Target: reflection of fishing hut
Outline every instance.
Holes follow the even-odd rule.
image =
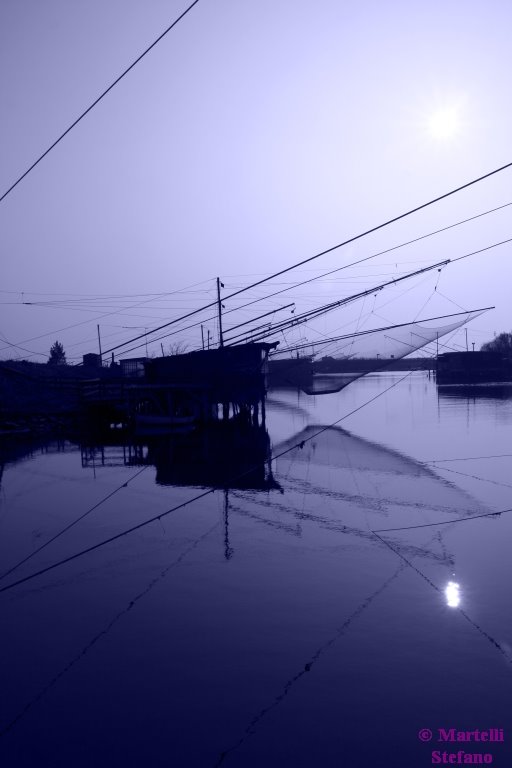
[[[203,486],[259,490],[267,490],[278,487],[273,477],[270,463],[268,459],[270,452],[270,440],[265,426],[247,424],[241,425],[231,420],[226,424],[217,424],[207,431],[202,430],[175,438],[171,437],[148,440],[148,461],[156,467],[156,482],[161,485]]]
[[[218,421],[205,430],[197,430],[184,434],[155,434],[144,437],[141,442],[120,443],[82,444],[81,448],[82,468],[152,465],[156,468],[156,483],[162,485],[197,486],[259,490],[267,490],[280,488],[273,477],[270,460],[270,440],[266,427],[230,419],[226,422]]]
[[[144,365],[144,377],[135,379],[126,389],[128,415],[132,417],[138,430],[149,430],[163,428],[186,428],[200,423],[205,424],[235,418],[239,422],[254,424],[265,423],[265,398],[267,387],[268,353],[276,344],[255,343],[229,347],[224,347],[147,360]]]

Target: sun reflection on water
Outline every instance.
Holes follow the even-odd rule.
[[[460,594],[460,586],[457,582],[449,581],[445,589],[445,595],[447,603],[449,607],[455,608],[459,606],[461,601]]]

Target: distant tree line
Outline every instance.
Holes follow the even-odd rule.
[[[498,352],[512,357],[512,333],[508,332],[502,332],[491,341],[484,343],[481,347],[481,351],[488,352]]]

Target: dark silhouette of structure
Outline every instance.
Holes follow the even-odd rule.
[[[439,385],[460,384],[479,384],[495,382],[512,382],[512,358],[495,351],[488,351],[472,352],[452,352],[439,355],[437,362],[436,380]]]
[[[157,358],[131,358],[104,367],[99,355],[85,355],[83,367],[58,364],[61,346],[54,345],[54,363],[47,365],[24,362],[0,362],[0,422],[7,419],[33,425],[42,418],[58,417],[89,425],[93,422],[105,428],[118,424],[144,432],[166,429],[185,429],[230,419],[253,424],[264,423],[269,351],[276,344],[254,343]]]
[[[82,467],[107,466],[154,466],[156,470],[156,484],[163,485],[210,487],[220,489],[270,490],[280,488],[273,477],[270,461],[270,439],[265,426],[246,423],[236,418],[211,424],[209,428],[181,434],[154,435],[125,442],[122,435],[117,438],[113,434],[109,442],[91,439],[81,442]]]

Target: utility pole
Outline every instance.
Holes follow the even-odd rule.
[[[209,351],[210,347],[210,331],[208,328],[207,335],[207,348]]]
[[[162,342],[160,346],[161,346],[162,357],[166,356],[164,355],[164,351],[163,344]]]
[[[100,363],[102,366],[102,350],[101,346],[100,327],[98,323],[97,327],[98,339],[99,349]]]
[[[144,331],[145,329],[145,343],[146,355],[146,359],[148,356],[148,352],[147,335],[147,329],[145,326]]]
[[[473,350],[472,350],[474,353],[475,342],[472,342],[472,346]]]
[[[222,307],[220,295],[220,286],[225,287],[221,283],[219,277],[217,277],[217,297],[218,311],[219,333],[219,343],[220,347],[224,346],[223,338],[222,325]]]
[[[437,331],[436,336],[436,358],[438,358],[439,354],[439,335]]]
[[[204,333],[203,326],[201,323],[201,332],[202,342],[202,346],[203,352],[205,348],[204,339]]]
[[[466,351],[470,351],[468,349],[468,330],[466,326],[465,330],[466,344]]]

